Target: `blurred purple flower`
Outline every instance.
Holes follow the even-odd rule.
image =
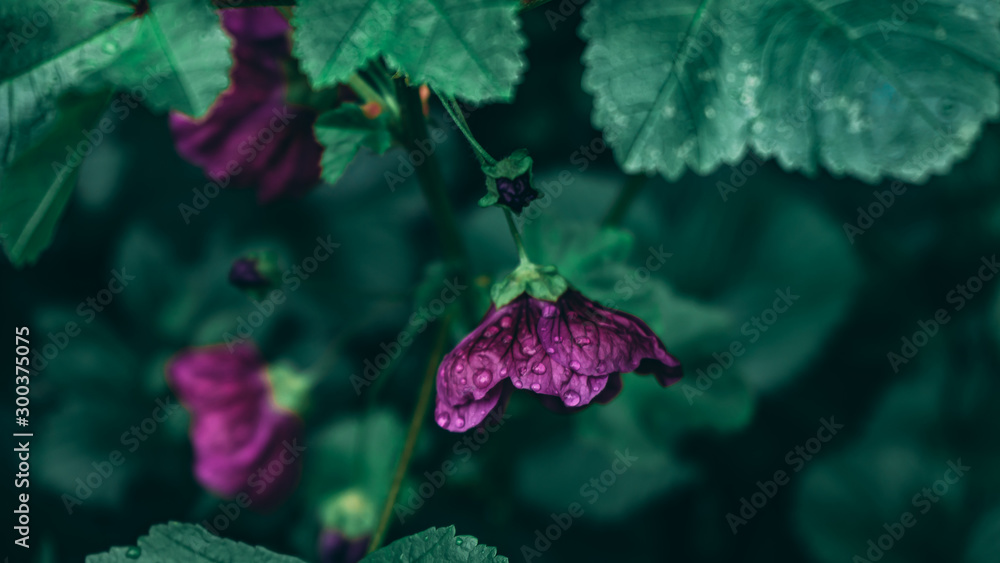
[[[233,62],[228,89],[221,94],[205,117],[197,119],[175,112],[169,118],[178,152],[186,159],[204,169],[208,175],[223,185],[228,182],[237,187],[258,187],[258,201],[267,202],[284,195],[302,195],[319,183],[322,148],[315,138],[312,128],[317,116],[314,110],[288,102],[288,70],[292,64],[288,36],[290,25],[276,9],[268,7],[221,10],[223,27],[233,38]]]
[[[191,414],[191,439],[194,451],[194,472],[197,479],[206,489],[225,497],[232,497],[240,493],[247,493],[256,508],[266,508],[276,505],[295,489],[301,470],[301,447],[296,443],[302,432],[301,420],[292,412],[281,409],[275,403],[267,375],[267,367],[254,345],[243,343],[229,349],[224,345],[190,348],[180,352],[166,365],[167,379],[181,403]]]
[[[539,192],[532,187],[529,172],[512,179],[508,178],[496,178],[496,184],[499,197],[498,202],[510,208],[514,213],[518,214],[531,202],[539,197]]]
[[[499,309],[492,307],[479,326],[445,356],[438,371],[436,420],[442,428],[455,432],[465,431],[479,424],[493,411],[501,412],[513,388],[529,390],[541,396],[547,407],[562,412],[574,412],[594,402],[606,403],[616,396],[622,387],[621,373],[652,374],[664,388],[678,381],[682,374],[680,362],[668,353],[660,340],[644,322],[629,314],[601,306],[569,288],[555,303],[536,299],[525,293]]]
[[[252,289],[261,288],[269,286],[271,282],[258,269],[257,260],[250,258],[239,258],[233,262],[228,276],[229,282],[237,288],[246,289]]]
[[[365,536],[351,540],[335,530],[328,529],[321,532],[319,541],[320,563],[357,563],[364,558],[371,537]]]

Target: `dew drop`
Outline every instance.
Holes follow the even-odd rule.
[[[449,421],[450,417],[448,413],[441,413],[437,418],[437,422],[439,426],[444,427],[446,426]]]
[[[506,317],[501,318],[500,323],[501,327],[504,328],[508,328],[511,326],[512,322],[511,318],[508,316],[504,316]]]
[[[107,41],[102,46],[102,50],[107,54],[112,55],[118,52],[120,46],[116,42],[112,41]]]
[[[573,370],[578,370],[582,367],[581,366],[580,362],[574,360],[569,363],[569,367]]]
[[[460,428],[464,427],[465,423],[464,419],[460,417],[459,417],[455,419],[455,426],[456,428]]]
[[[500,375],[502,376],[506,375],[507,371],[507,369],[505,368],[501,368],[499,371]]]
[[[545,373],[546,369],[544,364],[540,363],[532,367],[532,371],[537,374],[541,374]]]
[[[464,365],[460,363],[455,366],[455,371],[456,373],[460,373],[464,371]]]
[[[592,391],[599,392],[602,388],[602,380],[599,378],[590,378],[589,384]]]
[[[536,352],[535,348],[529,347],[523,347],[522,350],[523,354],[530,356],[534,355]]]
[[[563,396],[563,400],[565,404],[572,407],[577,405],[580,401],[580,397],[576,392],[572,391],[567,391]]]
[[[553,354],[555,353],[555,349],[552,347],[550,347],[546,350],[548,354]]]
[[[513,339],[511,335],[504,335],[502,338],[502,342],[505,344],[509,344],[512,340]]]
[[[477,373],[474,378],[474,382],[477,387],[484,388],[488,386],[491,382],[492,376],[490,372],[484,370]]]
[[[461,377],[459,381],[460,385],[464,385],[467,383],[467,379],[465,377]]]
[[[577,337],[575,340],[576,344],[577,344],[581,346],[585,346],[589,345],[591,342],[590,338],[585,337]]]
[[[489,326],[484,332],[484,336],[489,337],[491,337],[495,335],[499,332],[498,328],[494,326]]]
[[[513,380],[513,383],[516,388],[522,388],[523,384],[520,378]]]
[[[460,538],[456,538],[455,543],[457,544],[455,545],[461,546],[463,542],[464,541]]]
[[[546,305],[543,309],[542,315],[547,318],[551,318],[557,315],[557,307],[550,305]]]
[[[535,383],[531,385],[531,389],[536,392],[540,390],[541,386],[539,383]]]
[[[562,341],[564,339],[560,336],[555,336],[554,335],[553,340],[558,343]]]
[[[131,559],[138,559],[142,553],[141,548],[134,546],[128,548],[125,555]]]

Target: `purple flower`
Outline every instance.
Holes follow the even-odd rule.
[[[185,349],[172,358],[166,369],[168,381],[182,404],[191,414],[191,439],[194,451],[194,472],[197,479],[205,488],[223,497],[232,497],[240,493],[247,493],[256,508],[268,508],[280,502],[294,489],[301,472],[300,453],[295,440],[301,435],[301,422],[295,414],[276,406],[267,375],[267,367],[254,345],[245,343],[233,346],[231,350],[222,345]]]
[[[496,185],[499,197],[498,202],[510,208],[513,213],[518,214],[532,201],[538,198],[540,193],[531,186],[530,174],[526,173],[512,179],[508,178],[496,178]]]
[[[668,353],[660,340],[644,322],[629,314],[601,306],[572,289],[567,289],[554,303],[534,298],[524,293],[500,308],[492,307],[478,327],[461,341],[443,360],[438,372],[436,418],[441,427],[454,432],[464,431],[476,426],[492,411],[501,412],[513,388],[529,390],[541,396],[548,407],[565,412],[577,411],[593,402],[604,403],[615,397],[622,387],[620,374],[630,372],[653,375],[663,387],[678,381],[682,374],[680,362]]]
[[[351,539],[334,530],[327,529],[321,533],[319,541],[320,563],[357,563],[363,559],[371,538],[367,536]]]
[[[319,183],[322,148],[315,139],[312,127],[317,116],[316,111],[288,102],[288,69],[293,68],[288,38],[289,24],[275,8],[263,7],[226,10],[221,11],[223,26],[233,38],[233,63],[229,88],[221,94],[205,117],[194,119],[176,112],[170,115],[170,124],[178,152],[186,159],[199,166],[222,186],[230,182],[237,187],[256,187],[259,202],[267,202],[284,195],[301,195]]]
[[[246,289],[257,289],[269,286],[271,282],[258,270],[257,260],[250,258],[239,258],[233,262],[228,276],[229,282],[237,288]]]

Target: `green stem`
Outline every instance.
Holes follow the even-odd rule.
[[[443,95],[435,91],[445,109],[456,125],[463,134],[473,150],[481,164],[495,165],[497,162],[477,141],[471,131],[457,102],[453,97]]]
[[[382,107],[388,109],[394,109],[395,101],[390,104],[380,93],[376,91],[357,73],[352,73],[348,79],[348,84],[352,90],[356,93],[366,102],[376,102]]]
[[[503,209],[509,230],[517,249],[520,264],[530,264],[531,262],[526,252],[523,242],[515,224],[512,213],[508,208],[503,207]]]
[[[427,202],[447,258],[460,266],[464,273],[468,273],[467,256],[451,206],[444,191],[444,179],[435,153],[427,154],[424,163],[415,167],[420,186]],[[414,151],[424,153],[419,144],[431,143],[418,92],[406,86],[403,79],[396,79],[396,93],[401,109],[402,132],[400,141],[408,152]]]
[[[625,184],[603,221],[602,225],[611,227],[618,226],[624,218],[631,204],[641,190],[647,179],[646,175],[639,174],[635,175],[629,175]]]
[[[443,356],[452,314],[448,314],[443,321],[438,333],[436,342],[428,362],[424,378],[420,389],[417,403],[410,424],[403,450],[398,461],[393,481],[387,498],[382,510],[378,526],[373,536],[367,552],[370,553],[379,548],[384,540],[392,513],[393,506],[397,498],[416,444],[419,434],[429,406],[435,379],[437,368]]]

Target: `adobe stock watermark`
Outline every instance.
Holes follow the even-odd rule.
[[[332,241],[332,234],[324,237],[318,235],[315,239],[317,243],[311,254],[302,259],[300,263],[285,270],[281,276],[282,288],[271,290],[266,298],[261,300],[251,299],[254,310],[248,313],[246,317],[238,316],[236,322],[235,335],[227,331],[223,333],[222,338],[226,345],[228,350],[232,351],[236,346],[247,341],[264,322],[268,318],[286,301],[287,294],[297,291],[305,281],[309,279],[318,269],[320,265],[331,257],[334,250],[340,247],[340,243]]]
[[[657,248],[652,246],[648,247],[648,255],[643,266],[639,266],[622,276],[614,285],[614,296],[599,303],[603,307],[614,309],[619,302],[628,300],[647,282],[651,279],[652,273],[659,270],[673,254],[664,251],[662,244]],[[608,315],[598,310],[589,310],[583,315],[596,322],[608,322]]]
[[[118,95],[109,106],[110,110],[118,120],[105,116],[100,119],[93,129],[83,128],[80,132],[81,140],[74,145],[65,145],[66,155],[62,162],[52,160],[51,165],[53,173],[58,176],[68,174],[82,164],[84,158],[88,156],[111,134],[116,130],[119,124],[129,117],[131,111],[139,107],[139,103],[146,99],[148,91],[152,90],[163,82],[164,76],[158,68],[146,67],[146,74],[140,85]]]
[[[415,173],[417,168],[423,165],[450,136],[449,132],[459,131],[459,125],[447,115],[448,131],[441,127],[429,126],[427,139],[414,139],[412,143],[413,149],[403,153],[397,153],[398,164],[395,171],[384,171],[384,179],[391,192],[395,191],[397,185],[401,184]],[[458,110],[465,119],[480,107],[459,102]]]
[[[835,422],[835,416],[820,419],[820,425],[816,431],[815,435],[786,453],[784,460],[791,472],[781,469],[774,472],[772,478],[763,482],[757,480],[756,485],[758,490],[749,495],[749,500],[746,495],[740,498],[740,508],[735,512],[728,512],[725,517],[733,535],[737,535],[739,526],[744,526],[778,494],[779,490],[790,482],[790,476],[797,473],[822,450],[824,444],[832,440],[844,426]]]
[[[296,438],[290,442],[286,440],[281,443],[282,448],[276,457],[250,474],[247,479],[245,489],[227,502],[223,501],[218,504],[218,513],[210,519],[205,519],[199,524],[213,534],[219,536],[221,532],[226,530],[243,512],[253,504],[253,499],[247,491],[251,490],[259,497],[292,465],[300,461],[302,454],[308,449],[298,443]]]
[[[917,322],[917,329],[911,336],[904,336],[900,338],[901,345],[898,352],[894,350],[887,353],[887,359],[894,373],[898,373],[902,365],[908,364],[931,339],[938,334],[940,328],[949,323],[952,317],[948,309],[942,307],[936,310],[932,317],[926,320],[922,319]],[[988,258],[984,256],[980,258],[981,264],[975,274],[971,276],[964,282],[958,284],[946,294],[945,299],[948,304],[952,305],[951,312],[961,311],[983,288],[986,282],[992,280],[1000,270],[1000,265],[995,254]]]
[[[137,278],[129,274],[125,266],[110,271],[111,276],[105,288],[97,291],[95,295],[87,298],[79,303],[75,310],[76,314],[88,325],[113,302],[114,298],[128,287],[129,283]],[[55,332],[48,332],[47,336],[49,341],[43,345],[40,350],[33,349],[30,364],[34,375],[43,372],[47,367],[50,361],[54,360],[60,352],[66,349],[70,341],[81,334],[82,326],[75,321],[67,321],[62,329]]]
[[[444,487],[448,479],[457,473],[460,467],[471,459],[474,452],[478,452],[503,425],[512,415],[508,413],[498,414],[495,410],[473,431],[467,433],[453,444],[452,450],[458,461],[450,459],[445,460],[437,470],[424,472],[424,481],[416,486],[410,486],[405,492],[401,492],[392,509],[401,525],[407,518],[413,515],[439,490]]]
[[[740,333],[748,338],[744,344],[744,339],[734,339],[730,344],[721,354],[717,352],[712,354],[714,361],[705,368],[698,368],[693,383],[682,383],[682,390],[689,404],[693,406],[695,397],[700,397],[713,386],[715,381],[719,379],[726,371],[734,365],[735,359],[745,354],[748,346],[756,343],[777,321],[780,315],[786,312],[800,299],[800,295],[792,294],[790,286],[783,290],[779,289],[775,290],[776,297],[769,308],[764,309],[759,316],[755,316],[741,325]]]
[[[210,181],[201,187],[192,189],[193,196],[190,204],[182,203],[177,206],[182,219],[186,225],[191,223],[191,216],[196,216],[206,209],[210,202],[220,194],[222,189],[227,187],[235,176],[241,174],[244,170],[243,166],[251,163],[264,151],[265,147],[277,138],[277,134],[286,129],[293,120],[297,118],[300,114],[292,112],[286,104],[279,108],[272,108],[272,115],[267,127],[260,128],[256,133],[250,134],[237,146],[237,153],[244,158],[229,160],[221,173],[215,175],[208,173]]]
[[[100,487],[111,478],[117,468],[123,465],[127,460],[127,455],[120,450],[116,449],[110,452],[106,459],[90,462],[94,470],[82,477],[78,477],[74,480],[77,486],[73,494],[65,493],[60,497],[68,514],[72,515],[75,507],[81,506]],[[121,434],[120,442],[128,454],[136,452],[146,440],[159,429],[161,424],[181,407],[173,403],[170,397],[155,400],[156,405],[148,416]]]
[[[586,511],[584,504],[580,502],[571,502],[564,513],[557,514],[553,513],[549,515],[553,523],[543,529],[539,528],[534,531],[534,541],[532,545],[522,544],[520,550],[525,563],[529,563],[534,559],[538,558],[551,549],[553,543],[559,540]],[[629,470],[639,458],[630,454],[627,448],[624,452],[617,450],[609,468],[589,480],[581,486],[579,492],[581,497],[585,500],[587,505],[593,505],[612,487],[618,482],[618,478]]]
[[[872,202],[865,207],[859,206],[857,209],[858,215],[855,223],[844,222],[843,229],[849,241],[853,245],[857,236],[862,235],[874,225],[876,219],[880,218],[896,201],[896,197],[905,194],[908,186],[899,181],[893,181],[890,185],[890,189],[882,191],[874,190],[872,194],[875,201]]]
[[[900,541],[904,538],[908,530],[914,527],[918,521],[917,515],[910,511],[904,511],[896,520],[890,523],[883,523],[882,527],[886,533],[880,535],[876,538],[867,540],[867,549],[864,554],[866,557],[859,555],[853,555],[852,563],[873,563],[878,561]],[[947,461],[947,468],[941,478],[933,482],[930,487],[923,488],[911,498],[911,503],[914,508],[919,510],[919,515],[924,515],[950,491],[951,487],[957,483],[972,468],[963,464],[960,458],[955,461]]]
[[[468,289],[467,285],[461,284],[457,276],[450,280],[446,279],[442,282],[444,286],[438,297],[421,307],[410,316],[408,323],[408,327],[401,331],[393,341],[380,343],[381,352],[371,359],[364,359],[362,375],[352,374],[350,380],[356,394],[360,396],[364,389],[370,386],[413,342],[415,335],[422,333],[434,322],[442,316],[449,305],[453,303]]]

